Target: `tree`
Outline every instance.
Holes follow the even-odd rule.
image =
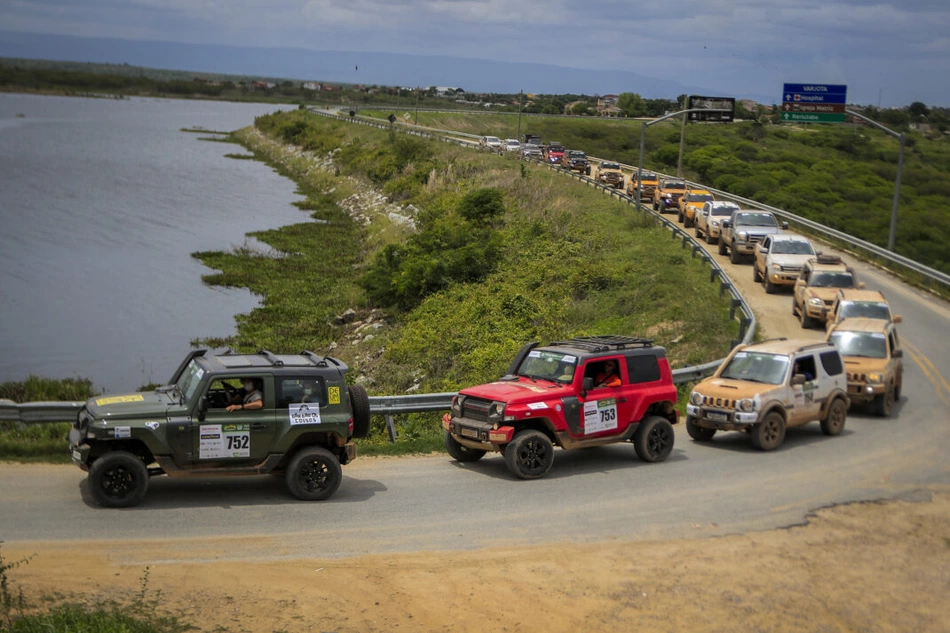
[[[619,95],[617,101],[617,106],[625,116],[634,117],[645,116],[647,112],[644,100],[639,94],[635,93],[624,92]]]
[[[928,116],[930,112],[929,108],[923,103],[918,101],[914,101],[916,102],[911,103],[908,109],[909,113],[917,120],[920,120]]]

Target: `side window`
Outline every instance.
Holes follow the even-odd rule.
[[[814,355],[805,355],[795,359],[793,374],[804,374],[808,380],[813,380],[817,378],[817,374]]]
[[[327,398],[325,384],[322,377],[309,377],[282,377],[278,380],[277,407],[281,409],[287,409],[290,404],[307,403],[318,403],[322,406],[327,404]]]
[[[634,384],[652,382],[660,380],[661,375],[657,357],[651,354],[640,355],[627,357],[627,363],[629,375],[629,383]]]
[[[843,363],[840,354],[836,351],[827,351],[820,354],[821,363],[826,373],[832,376],[840,375],[843,371]]]

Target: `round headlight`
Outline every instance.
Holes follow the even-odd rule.
[[[740,231],[738,234],[738,238],[743,241],[746,241],[748,237],[748,233],[745,231]]]
[[[496,417],[503,417],[505,408],[505,403],[496,403],[492,405],[490,413],[491,416]]]
[[[738,408],[744,412],[750,412],[754,411],[755,405],[753,399],[744,399],[738,402]]]
[[[451,404],[451,409],[452,413],[456,414],[460,412],[461,408],[461,402],[459,396],[453,396]]]
[[[690,403],[697,406],[702,405],[703,397],[701,393],[694,391],[690,394]]]
[[[819,306],[819,307],[823,305],[823,301],[819,298],[817,297],[813,297],[809,299],[808,303],[811,305],[815,306]]]
[[[871,382],[878,383],[883,382],[883,375],[880,373],[869,373],[868,376],[868,381]]]

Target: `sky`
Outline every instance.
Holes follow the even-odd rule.
[[[950,0],[668,0],[648,3],[629,0],[219,0],[0,0],[0,29],[15,32],[250,47],[393,53],[534,63],[588,69],[629,71],[711,89],[725,95],[781,95],[783,83],[846,84],[849,104],[889,107],[920,101],[930,106],[950,107]],[[467,91],[494,91],[492,86],[465,85]],[[530,77],[518,78],[526,91],[531,92]],[[575,92],[569,84],[557,92]]]

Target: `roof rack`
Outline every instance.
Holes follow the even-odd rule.
[[[284,364],[284,362],[274,354],[267,350],[262,350],[257,353],[265,358],[271,362],[272,366],[277,367],[282,367]]]
[[[611,335],[604,335],[600,336],[582,336],[576,337],[563,341],[558,341],[552,342],[552,345],[560,345],[576,347],[593,352],[600,352],[632,348],[643,348],[652,347],[653,341],[649,339],[635,337]]]
[[[840,256],[835,255],[818,253],[815,258],[818,264],[839,264],[843,262]]]

